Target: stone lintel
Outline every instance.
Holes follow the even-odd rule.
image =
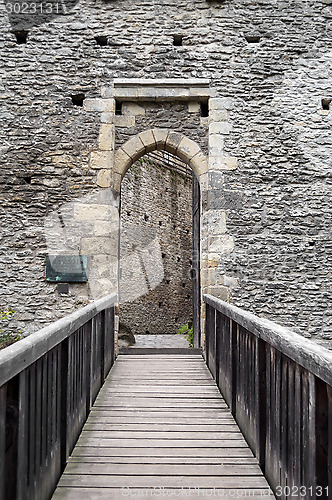
[[[177,88],[200,87],[209,87],[210,83],[210,79],[192,78],[176,78],[156,79],[126,78],[116,78],[113,80],[114,88],[125,87],[125,88],[132,87],[173,87]]]
[[[210,88],[210,81],[207,79],[190,78],[186,79],[141,79],[136,78],[132,79],[115,79],[113,83],[114,88],[104,89],[102,95],[125,101],[156,101],[154,100],[163,101],[202,101],[207,100],[215,95],[215,90]]]

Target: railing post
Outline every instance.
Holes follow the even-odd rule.
[[[207,305],[206,308],[206,343],[205,341],[206,347],[206,361],[210,371],[215,377],[215,354],[216,348],[215,350],[216,344],[216,316],[215,318],[216,312],[213,306]]]
[[[316,407],[315,417],[316,421],[315,429],[316,431],[316,467],[317,487],[321,487],[323,490],[322,498],[327,498],[327,489],[329,485],[329,473],[331,476],[331,463],[332,457],[330,456],[330,465],[329,462],[329,450],[331,454],[331,444],[329,448],[329,441],[328,430],[329,402],[327,384],[315,377]]]
[[[27,382],[27,373],[25,369],[19,376],[19,413],[18,436],[18,451],[17,474],[17,499],[23,500],[26,498],[28,462],[29,459],[27,451],[27,414],[29,410],[28,407],[28,400],[29,390]]]
[[[60,389],[61,393],[60,400],[61,415],[60,428],[60,439],[61,461],[61,470],[63,471],[66,465],[67,460],[68,456],[67,443],[67,436],[68,404],[68,388],[69,366],[68,360],[69,354],[69,342],[67,337],[61,344],[61,372]]]
[[[0,388],[0,500],[4,500],[5,488],[5,453],[6,425],[6,403],[7,387],[7,383]]]
[[[100,329],[100,333],[101,355],[100,360],[101,377],[100,386],[102,386],[104,382],[105,378],[105,361],[106,347],[105,345],[106,341],[105,320],[105,310],[103,310],[99,313]]]
[[[230,320],[231,349],[231,364],[230,368],[231,372],[231,395],[232,393],[230,408],[232,414],[236,419],[236,412],[237,390],[237,377],[238,355],[237,349],[238,341],[239,329],[237,323],[234,321]]]
[[[210,311],[211,307],[208,303],[204,306],[206,307],[205,316],[205,356],[207,364],[208,364],[209,357],[209,353],[210,333]]]
[[[7,384],[6,411],[6,425],[5,446],[6,450],[5,453],[5,499],[13,499],[17,498],[17,485],[18,477],[17,473],[18,455],[18,441],[19,419],[19,375],[10,380]]]
[[[111,354],[111,366],[112,366],[115,360],[115,306],[113,305],[111,309],[110,320],[111,324],[110,329],[111,327]]]
[[[91,366],[92,362],[91,358],[92,354],[91,346],[92,338],[92,320],[90,320],[86,323],[85,328],[86,350],[86,416],[88,417],[91,408],[92,400],[92,387]]]
[[[332,387],[328,385],[327,386],[327,401],[328,405],[327,406],[328,416],[327,420],[328,424],[328,479],[328,490],[331,494],[332,490]]]
[[[256,363],[256,386],[258,387],[256,404],[257,414],[257,425],[256,429],[258,441],[257,450],[257,459],[264,474],[265,468],[266,433],[266,401],[267,397],[266,390],[266,345],[264,341],[257,338],[256,341],[257,342],[256,353],[257,358]]]
[[[219,370],[221,350],[222,335],[221,328],[221,324],[223,320],[221,313],[217,311],[216,313],[215,320],[216,324],[215,325],[215,380],[218,387],[219,387],[219,378],[220,374]]]

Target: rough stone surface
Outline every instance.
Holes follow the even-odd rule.
[[[144,157],[129,169],[122,182],[120,261],[121,272],[120,287],[120,321],[135,334],[175,334],[180,326],[192,320],[192,282],[190,273],[192,254],[192,180],[165,168],[158,166]],[[148,260],[148,255],[153,252],[154,260]],[[159,265],[161,273],[157,272]]]
[[[1,242],[0,265],[1,303],[18,311],[16,327],[28,333],[82,305],[93,297],[88,285],[70,285],[70,296],[59,296],[54,285],[44,281],[45,257],[48,251],[44,225],[45,218],[64,205],[107,188],[97,187],[99,171],[111,168],[100,154],[96,163],[90,153],[97,150],[101,123],[116,124],[115,139],[117,147],[139,132],[156,127],[175,130],[195,141],[207,154],[209,125],[216,133],[211,136],[208,187],[202,194],[203,211],[226,211],[226,233],[203,237],[203,271],[210,260],[215,264],[215,292],[220,286],[220,293],[238,305],[321,341],[332,339],[331,286],[331,166],[332,148],[331,133],[332,111],[322,109],[322,99],[331,99],[332,5],[328,0],[253,1],[159,0],[155,2],[132,0],[105,2],[83,0],[65,15],[52,15],[48,22],[41,22],[33,15],[19,29],[29,29],[27,44],[17,44],[8,16],[4,13],[0,20],[1,124],[0,130]],[[137,78],[137,96],[140,78],[208,78],[217,97],[210,100],[211,122],[188,110],[188,103],[149,102],[139,114],[114,117],[113,78]],[[84,93],[87,103],[82,107],[73,105],[72,96]],[[108,36],[108,45],[100,48],[95,41],[95,35]],[[173,34],[183,34],[183,46],[173,46]],[[260,35],[260,43],[247,43],[246,35]],[[219,157],[232,157],[231,163],[222,164]],[[71,247],[71,235],[67,232],[67,246]],[[115,187],[119,189],[121,180],[117,177]],[[107,186],[106,180],[100,176],[100,183]],[[217,122],[227,122],[222,130]],[[161,96],[150,89],[155,99]],[[101,101],[109,98],[108,106]]]
[[[164,334],[152,335],[154,334],[147,335],[142,334],[142,335],[135,335],[136,343],[131,347],[138,348],[188,348],[189,346],[188,342],[183,335],[173,334]]]

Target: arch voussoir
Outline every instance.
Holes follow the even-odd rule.
[[[156,148],[156,141],[154,136],[152,130],[146,130],[148,131],[141,132],[138,136],[144,145],[145,147],[146,153],[153,152]]]
[[[123,145],[117,151],[114,158],[114,173],[123,178],[129,167],[136,161],[147,153],[157,150],[164,150],[176,155],[190,166],[197,177],[204,174],[208,171],[208,164],[207,159],[197,143],[180,133],[172,130],[155,128],[140,133],[130,139]]]
[[[165,144],[167,139],[168,133],[169,135],[169,130],[165,129],[157,128],[155,128],[151,130],[155,139],[156,147],[157,150],[161,150],[165,149]]]
[[[123,148],[119,148],[115,155],[114,160],[114,172],[121,175],[121,177],[123,177],[128,169],[132,164],[133,163],[132,159]]]
[[[189,166],[191,167],[195,174],[198,178],[204,174],[208,173],[208,161],[206,157],[201,150],[189,161]]]
[[[184,137],[181,133],[170,131],[167,137],[165,145],[165,150],[175,155],[176,155],[177,150],[179,145],[183,139]]]
[[[201,152],[199,145],[190,139],[184,136],[183,136],[181,141],[178,146],[176,153],[182,160],[187,162],[191,160],[194,156]]]
[[[132,164],[133,163],[143,155],[145,154],[146,150],[146,148],[139,135],[135,136],[124,144],[122,148],[132,160]]]

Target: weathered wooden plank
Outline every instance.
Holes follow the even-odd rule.
[[[155,424],[184,424],[182,425],[192,424],[194,416],[196,424],[201,425],[217,425],[227,423],[234,423],[234,420],[225,412],[220,412],[220,416],[217,415],[213,418],[206,413],[201,415],[194,412],[189,413],[183,412],[177,412],[175,416],[171,412],[167,412],[165,416],[159,412],[143,412],[127,411],[125,415],[121,415],[120,412],[114,413],[107,415],[107,411],[102,410],[91,412],[89,418],[89,422],[93,423],[100,419],[101,422],[112,422],[115,424]]]
[[[132,465],[141,464],[159,464],[188,465],[194,465],[199,464],[207,466],[210,465],[254,465],[257,467],[257,459],[246,455],[242,457],[236,456],[229,456],[229,450],[225,449],[218,457],[187,457],[183,456],[173,457],[137,456],[107,456],[103,455],[93,456],[85,456],[83,455],[70,457],[69,463],[93,463],[116,464],[130,464],[131,472],[133,471]],[[234,451],[232,448],[230,451]]]
[[[214,382],[204,374],[199,374],[195,372],[184,374],[182,378],[176,377],[175,373],[160,374],[153,372],[147,373],[137,373],[135,377],[129,377],[124,373],[118,373],[116,378],[112,380],[114,384],[135,386],[140,385],[146,386],[152,384],[160,387],[166,385],[178,385],[182,386],[199,385],[210,386]]]
[[[316,465],[316,421],[315,408],[317,403],[316,399],[315,376],[307,372],[305,379],[304,386],[305,407],[304,405],[304,418],[303,420],[305,436],[303,452],[303,471],[304,485],[308,488],[312,487],[313,491],[315,490],[317,482]]]
[[[103,410],[99,411],[90,412],[89,421],[91,423],[99,421],[123,425],[150,424],[164,424],[193,425],[193,413],[179,412],[174,416],[169,412],[164,416],[159,412],[139,412],[141,413],[127,411],[125,416],[118,413],[111,412],[112,414],[108,416],[108,412]],[[234,421],[230,415],[224,411],[212,418],[206,414],[201,415],[194,413],[196,425],[217,425],[230,423],[234,423]]]
[[[229,448],[231,447],[207,448],[183,447],[163,448],[155,447],[153,448],[145,446],[140,448],[117,446],[108,446],[105,442],[103,446],[97,446],[88,444],[87,446],[82,446],[78,443],[73,452],[72,456],[75,457],[103,457],[107,456],[116,457],[173,457],[182,458],[191,457],[208,459],[218,457],[253,457],[252,451],[247,447]]]
[[[170,389],[167,391],[162,391],[158,392],[150,391],[145,392],[141,390],[141,391],[134,392],[124,391],[122,394],[120,390],[114,392],[108,389],[99,394],[98,398],[105,398],[138,399],[145,398],[172,399],[178,399],[180,398],[191,401],[192,400],[203,400],[212,399],[216,400],[221,401],[220,396],[217,392],[213,391],[197,391],[197,393],[192,392],[186,393],[182,388],[181,392],[179,391],[173,391]]]
[[[159,378],[161,376],[163,380],[174,379],[183,381],[190,381],[192,377],[196,377],[198,379],[211,380],[205,370],[201,370],[200,367],[194,367],[191,369],[181,369],[181,366],[177,366],[166,371],[158,371],[158,368],[154,369],[150,368],[148,369],[137,366],[132,368],[135,372],[135,377],[128,376],[128,371],[126,374],[125,370],[117,371],[113,374],[120,378],[122,375],[128,379],[134,378],[135,380],[137,379],[149,377],[151,381]],[[181,378],[180,373],[183,373]]]
[[[158,353],[155,349],[154,353],[149,353],[144,355],[144,359],[149,359],[149,358],[153,360],[160,359],[170,360],[175,359],[181,359],[185,360],[193,358],[202,360],[202,354],[191,354],[187,350],[185,354],[181,353],[170,353],[172,354],[164,353]],[[133,360],[131,359],[141,360],[143,355],[135,353],[123,354],[119,353],[118,360],[122,361],[126,361],[128,359]]]
[[[144,365],[137,363],[133,363],[132,367],[138,370],[138,375],[144,375],[152,373],[161,373],[167,375],[171,375],[178,379],[181,375],[181,372],[177,371],[182,367],[183,373],[187,375],[195,374],[198,379],[202,376],[208,378],[208,375],[212,376],[211,375],[206,366],[200,366],[198,362],[182,365],[178,363],[169,364],[169,370],[168,368],[163,360],[159,360],[159,362],[155,364],[151,363],[147,360],[144,361],[148,364]],[[126,368],[124,362],[122,366],[116,365],[116,368],[113,373],[113,376],[118,376],[121,374],[126,372]],[[134,373],[131,372],[125,374],[129,377]],[[162,363],[165,366],[160,366]],[[158,364],[160,369],[158,371]]]
[[[153,487],[182,488],[194,487],[205,488],[237,488],[240,484],[245,484],[247,488],[254,487],[259,488],[263,488],[267,487],[266,479],[262,476],[170,476],[137,476],[133,475],[129,476],[93,475],[86,475],[64,474],[59,481],[59,486],[101,487],[141,487],[146,488]]]
[[[280,444],[280,486],[283,488],[286,488],[287,484],[287,474],[284,472],[287,470],[288,454],[288,432],[289,430],[288,423],[288,361],[289,360],[282,358],[281,379],[281,390],[280,392],[281,396],[280,403],[283,409],[280,414],[280,437],[281,435]],[[286,491],[285,489],[282,491]]]
[[[274,462],[274,466],[276,485],[280,485],[281,481],[280,454],[280,442],[281,436],[280,432],[281,426],[281,414],[282,410],[281,405],[281,378],[282,374],[281,370],[281,356],[280,351],[274,350],[275,357],[274,358],[275,365],[274,370],[274,403],[273,401],[274,409],[274,430],[272,438],[273,458]]]
[[[154,387],[157,387],[161,389],[165,386],[169,386],[176,387],[180,386],[189,388],[195,386],[200,388],[209,387],[214,383],[209,379],[198,378],[182,379],[177,379],[173,378],[158,380],[153,380]],[[111,380],[115,387],[121,387],[121,384],[127,385],[133,388],[136,387],[150,387],[151,383],[151,377],[149,376],[138,378],[139,377],[126,378],[118,377]]]
[[[99,399],[95,402],[95,406],[100,407],[139,408],[156,408],[154,409],[167,408],[171,409],[174,408],[203,408],[207,409],[212,408],[226,408],[226,405],[218,400],[214,402],[210,401],[206,402],[202,401],[191,401],[171,399],[167,400],[157,400],[159,399],[152,400],[147,398],[145,399],[133,401],[133,399],[127,401],[122,399],[117,400],[114,398],[102,398],[104,399]]]
[[[152,355],[145,354],[143,358],[145,362],[149,362],[149,365],[157,365],[160,360],[165,361],[170,364],[180,364],[187,365],[198,364],[203,360],[201,355],[188,356],[190,355],[182,355],[160,354],[150,354]],[[121,355],[121,353],[118,357],[119,365],[127,363],[128,361],[132,363],[140,364],[142,356],[141,354],[135,355]],[[161,368],[165,369],[165,366]]]
[[[159,488],[153,490],[138,488],[107,488],[103,487],[91,488],[74,487],[70,488],[64,487],[59,487],[53,495],[53,500],[80,500],[84,499],[91,500],[122,500],[125,498],[151,498],[155,497],[194,498],[205,498],[212,497],[221,498],[224,500],[233,500],[237,498],[272,499],[274,498],[273,493],[267,488],[260,489],[256,488],[247,488],[242,484],[235,488],[227,488],[220,489],[211,487],[206,489],[202,488],[196,490],[194,487],[165,489]]]
[[[302,414],[303,410],[302,391],[302,385],[301,372],[302,368],[296,364],[295,367],[294,378],[295,376],[294,385],[294,485],[299,485],[303,484],[301,481],[301,464],[303,453],[302,455],[301,442],[301,435],[305,432],[302,425]]]
[[[150,423],[132,424],[116,424],[113,422],[106,422],[100,419],[95,420],[93,423],[90,418],[84,427],[84,431],[89,431],[126,432],[174,432],[172,433],[178,432],[182,433],[187,432],[205,433],[203,434],[214,432],[212,433],[220,432],[218,433],[227,432],[239,432],[238,427],[231,421],[222,424],[216,425],[212,423],[203,425],[195,424],[196,423],[178,424],[175,423],[166,425],[162,423],[157,424],[152,421]]]
[[[329,497],[332,495],[327,495],[326,488],[328,488],[329,478],[328,479],[329,471],[329,447],[328,443],[329,441],[329,426],[331,430],[331,422],[328,422],[329,412],[328,391],[325,383],[316,378],[315,382],[316,404],[315,410],[316,450],[316,475],[317,485],[321,486],[325,495]],[[320,497],[317,491],[316,498]]]
[[[103,437],[102,438],[94,437],[88,437],[82,434],[77,442],[77,446],[104,446],[111,447],[109,446],[118,447],[134,447],[139,448],[143,447],[156,448],[176,448],[189,447],[198,448],[205,447],[212,448],[235,447],[246,447],[248,446],[246,442],[242,437],[219,440],[199,439],[195,440],[189,439],[185,439],[181,440],[177,439],[115,439]]]
[[[152,385],[144,387],[136,385],[137,386],[117,385],[119,386],[112,385],[112,389],[108,387],[101,391],[100,390],[100,394],[111,393],[115,395],[134,395],[136,396],[142,394],[148,395],[149,394],[157,394],[162,395],[171,393],[172,394],[183,394],[186,396],[194,394],[194,395],[198,395],[213,394],[220,398],[220,394],[217,388],[211,384],[212,385],[206,386],[182,386],[166,385],[161,387],[159,386]]]
[[[222,463],[218,464],[192,464],[188,465],[184,464],[178,464],[174,465],[170,464],[135,464],[134,468],[132,464],[119,464],[111,469],[108,463],[71,462],[66,466],[65,474],[80,475],[90,474],[95,475],[119,475],[128,476],[126,475],[145,476],[151,475],[158,476],[166,476],[164,475],[176,476],[262,476],[261,470],[257,464],[251,465],[245,464],[227,465]]]
[[[36,405],[37,407],[36,398],[36,362],[29,368],[29,385],[27,389],[28,395],[27,401],[29,406],[28,414],[29,416],[28,445],[27,472],[27,476],[25,481],[32,485],[34,481],[35,469],[35,463],[36,429]]]
[[[110,391],[109,393],[103,393],[99,395],[96,399],[96,403],[103,401],[110,401],[116,404],[121,402],[121,405],[133,401],[135,405],[140,402],[155,403],[159,402],[174,403],[183,403],[188,404],[201,403],[204,405],[222,405],[226,406],[225,402],[221,398],[217,396],[205,395],[197,395],[197,397],[191,395],[186,397],[186,394],[155,394],[137,395],[127,396],[126,394],[122,395],[118,395],[114,394]]]
[[[225,402],[221,398],[216,395],[210,394],[204,394],[190,395],[186,397],[186,394],[182,393],[151,393],[145,393],[128,394],[126,393],[122,395],[120,393],[114,394],[110,391],[108,392],[104,392],[97,397],[96,402],[107,400],[108,401],[114,401],[115,403],[133,401],[135,404],[140,401],[155,402],[172,402],[174,403],[183,402],[188,404],[202,402],[200,403],[214,404],[218,403],[218,405],[222,404],[226,406]]]
[[[219,432],[199,431],[193,432],[181,430],[181,431],[143,431],[126,431],[122,430],[118,431],[112,429],[108,430],[86,429],[84,428],[82,432],[82,437],[92,437],[99,439],[118,439],[129,440],[144,439],[148,440],[153,439],[168,440],[172,439],[181,441],[184,440],[191,440],[194,445],[197,440],[220,440],[224,439],[228,440],[233,439],[241,439],[242,435],[238,429]]]
[[[174,418],[189,417],[197,419],[202,418],[221,418],[225,415],[229,415],[229,410],[227,407],[223,408],[190,408],[192,407],[184,408],[171,407],[165,408],[158,408],[154,407],[150,408],[126,408],[124,409],[120,406],[116,407],[112,406],[94,406],[91,411],[91,415],[95,415],[97,414],[104,415],[108,413],[111,416],[131,417],[138,416],[162,418],[166,419],[170,417]]]
[[[121,355],[116,359],[119,361],[117,370],[123,369],[125,367],[126,363],[130,362],[134,366],[138,366],[142,369],[148,370],[158,368],[158,364],[159,364],[161,371],[166,371],[166,362],[171,368],[177,367],[182,365],[184,369],[188,368],[196,367],[200,370],[205,370],[206,366],[200,364],[202,361],[202,356],[198,356],[193,358],[186,356],[182,358],[173,358],[167,354],[163,356],[155,355],[155,354],[150,357],[146,355],[139,355],[135,358],[128,355],[121,357]],[[141,357],[145,363],[143,366],[141,363]],[[163,366],[160,366],[160,363],[163,363]]]
[[[295,376],[294,372],[295,368],[295,364],[293,362],[289,362],[288,389],[288,405],[287,409],[288,423],[288,441],[287,445],[288,449],[288,459],[287,468],[285,471],[287,475],[287,485],[292,488],[295,484],[294,477],[295,453],[295,438],[294,434],[295,422],[294,406],[295,392]],[[276,484],[279,484],[278,480],[278,476],[276,476]]]
[[[159,371],[163,373],[169,373],[167,368],[169,367],[170,372],[180,374],[176,370],[182,366],[183,371],[189,373],[193,372],[197,370],[199,374],[207,374],[207,367],[203,366],[200,364],[202,360],[192,361],[176,361],[172,362],[171,360],[167,361],[167,367],[164,360],[160,359],[153,361],[143,358],[146,364],[142,366],[141,361],[131,361],[133,367],[139,369],[140,373],[144,373],[157,372],[159,367]],[[115,372],[117,373],[125,371],[126,365],[127,362],[131,362],[128,360],[121,362],[120,360]],[[164,367],[159,365],[164,364]]]

